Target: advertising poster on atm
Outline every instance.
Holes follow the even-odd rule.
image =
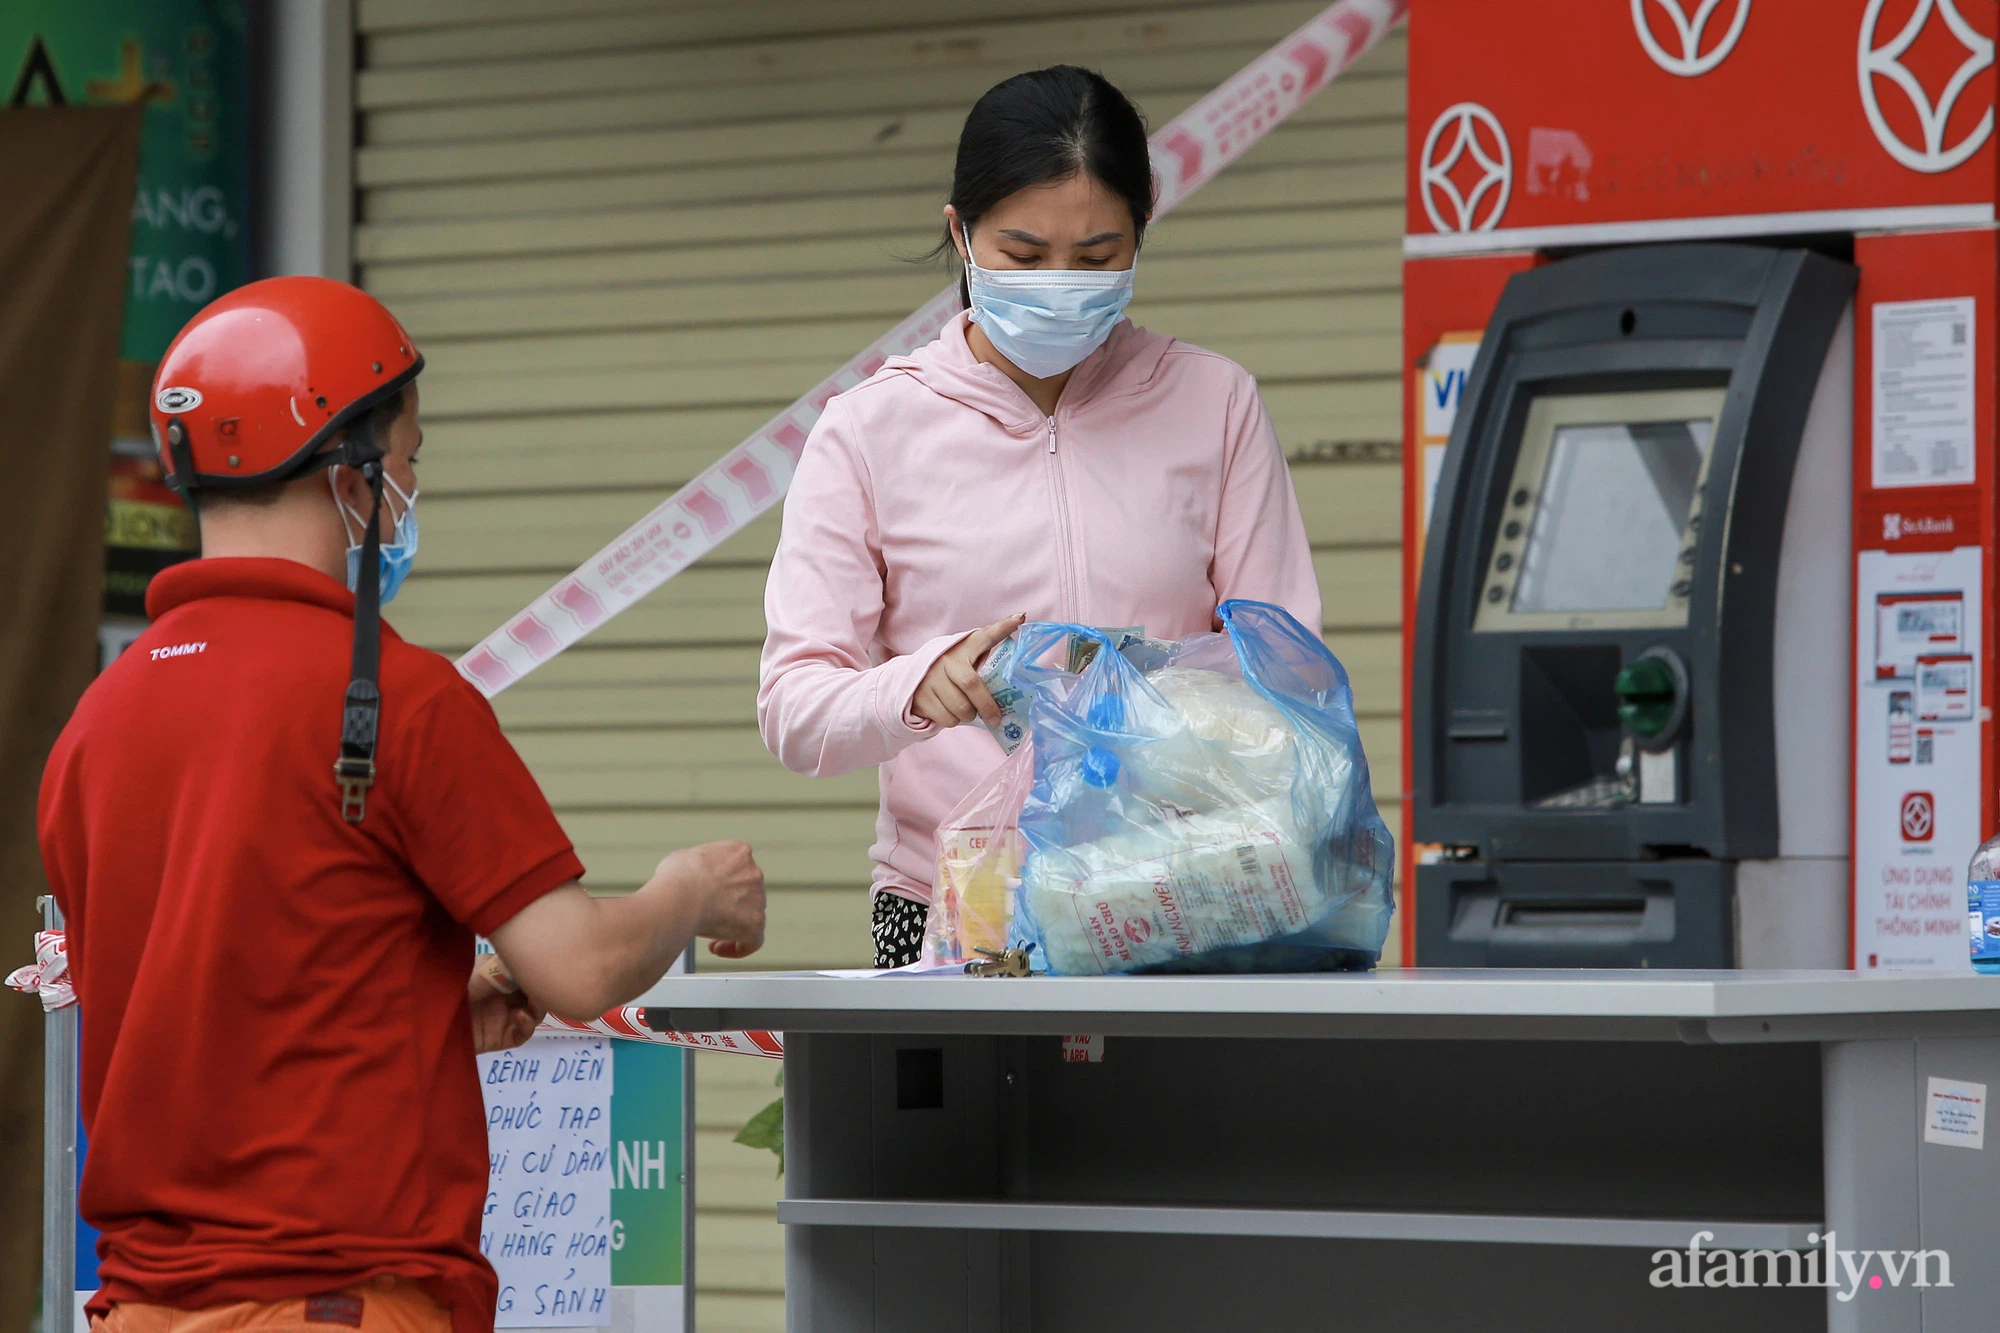
[[[1961,970],[1967,966],[1966,879],[1968,859],[1994,829],[1989,742],[1993,680],[1987,654],[1994,508],[1993,426],[1995,250],[1988,229],[1858,237],[1855,255],[1864,272],[1862,361],[1857,366],[1855,497],[1852,966],[1861,970]]]
[[[1857,617],[1854,965],[1863,969],[1928,969],[1965,967],[1964,876],[1966,856],[1981,842],[1979,674],[1983,559],[1978,546],[1917,552],[1863,551],[1857,564],[1856,602],[1868,612]]]

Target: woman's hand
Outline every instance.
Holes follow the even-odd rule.
[[[978,717],[993,725],[1000,724],[1001,711],[977,673],[979,664],[992,649],[1013,634],[1026,620],[1025,614],[1017,614],[972,632],[934,662],[915,692],[911,711],[940,729],[947,729]]]

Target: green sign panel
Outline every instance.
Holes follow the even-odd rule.
[[[611,1118],[613,1149],[611,1257],[614,1286],[680,1286],[684,1282],[686,1173],[685,1078],[686,1054],[677,1048],[614,1040],[614,1076]]]

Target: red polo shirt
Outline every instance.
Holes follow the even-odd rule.
[[[344,823],[332,771],[350,659],[353,596],[326,576],[286,560],[204,559],[173,567],[153,580],[147,606],[156,623],[88,690],[54,749],[42,783],[39,826],[44,865],[68,922],[69,958],[81,1005],[82,1109],[90,1144],[79,1210],[102,1234],[98,1314],[120,1300],[190,1308],[314,1295],[384,1273],[412,1278],[453,1310],[456,1333],[492,1328],[497,1282],[477,1247],[489,1165],[466,993],[474,940],[584,869],[487,703],[445,659],[382,631],[379,775],[361,825]]]

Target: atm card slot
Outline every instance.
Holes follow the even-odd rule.
[[[1509,718],[1504,712],[1484,713],[1455,712],[1447,728],[1447,737],[1453,741],[1476,742],[1503,742],[1509,739]]]
[[[1504,928],[1535,929],[1601,929],[1625,931],[1635,930],[1644,917],[1647,903],[1642,897],[1623,900],[1504,900],[1500,906],[1498,924]]]

